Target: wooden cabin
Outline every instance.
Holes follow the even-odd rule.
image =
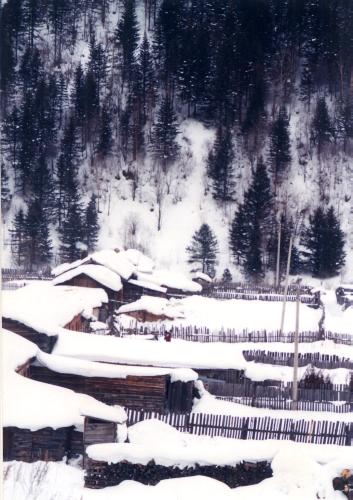
[[[50,336],[46,334],[38,332],[38,331],[22,323],[3,316],[2,319],[2,327],[5,329],[17,334],[26,339],[32,342],[38,346],[41,350],[47,353],[51,353],[53,349],[58,337],[55,335]]]
[[[150,283],[143,281],[135,279],[130,279],[128,280],[123,280],[123,288],[122,299],[121,303],[127,303],[134,302],[140,299],[143,295],[149,296],[165,298],[167,293],[167,288],[163,287]]]
[[[61,373],[50,369],[44,366],[36,366],[32,365],[28,375],[34,380],[70,389],[77,392],[89,395],[100,401],[110,405],[120,405],[132,409],[141,409],[159,412],[167,410],[178,412],[184,412],[191,411],[194,388],[193,381],[186,382],[176,381],[172,383],[167,369],[164,374],[158,375],[153,374],[153,371],[164,371],[151,368],[151,375],[128,375],[124,378],[120,377],[103,377],[97,376],[93,377],[80,375],[73,373]],[[126,370],[130,367],[120,367]],[[111,365],[117,367],[119,365]]]
[[[97,318],[100,321],[105,322],[111,313],[123,300],[123,291],[120,276],[109,269],[103,266],[92,263],[82,265],[60,275],[53,280],[53,284],[56,286],[60,286],[64,285],[77,287],[102,289],[106,292],[108,299],[108,303],[99,308]]]
[[[3,327],[33,342],[43,351],[48,353],[52,351],[61,330],[65,329],[73,331],[90,333],[92,330],[90,326],[91,322],[99,319],[101,309],[105,308],[108,302],[107,294],[102,288],[96,289],[73,287],[68,286],[56,287],[48,283],[42,286],[29,285],[15,291],[3,292],[2,310],[3,314]]]
[[[3,428],[3,459],[6,461],[14,460],[26,462],[34,462],[39,460],[46,461],[61,461],[64,457],[71,458],[83,453],[83,433],[76,431],[74,426],[64,427],[56,429],[47,427],[34,431],[11,426]]]

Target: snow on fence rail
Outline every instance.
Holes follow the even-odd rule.
[[[230,290],[248,293],[272,293],[283,294],[285,290],[283,286],[276,287],[272,285],[257,285],[252,283],[240,282],[231,282],[227,283],[214,281],[213,283],[207,286],[207,290],[216,290],[220,291],[225,290]],[[301,294],[313,294],[312,287],[303,285],[299,287],[299,289]],[[290,285],[288,288],[288,293],[295,295],[298,288],[297,285]]]
[[[262,397],[261,398],[245,397],[216,396],[216,399],[237,403],[252,407],[279,410],[292,410],[292,400],[289,399],[285,400],[280,397],[276,398]],[[311,401],[297,401],[297,410],[302,411],[328,412],[341,414],[353,411],[353,403],[336,404],[332,402],[328,401],[315,402]]]
[[[268,417],[239,417],[227,415],[218,415],[198,413],[194,413],[181,415],[177,414],[162,414],[137,410],[127,410],[129,426],[146,419],[156,418],[174,427],[180,431],[198,435],[204,435],[212,437],[218,436],[236,439],[247,439],[262,440],[266,439],[289,440],[300,442],[323,444],[351,445],[353,426],[344,422],[295,420],[289,419],[276,419]]]
[[[274,292],[262,293],[228,290],[206,290],[201,294],[206,297],[213,298],[221,300],[229,300],[233,299],[242,300],[258,300],[263,301],[274,302],[283,301],[283,294],[279,294]],[[319,305],[319,297],[311,295],[301,295],[300,298],[301,303],[318,307]],[[295,302],[297,298],[295,294],[287,294],[287,302]]]
[[[335,355],[329,355],[318,353],[299,353],[298,366],[305,366],[312,363],[316,368],[328,369],[343,368],[353,370],[353,361],[349,358],[341,358]],[[294,366],[294,353],[276,352],[269,352],[262,350],[246,350],[242,352],[244,357],[247,361],[254,361],[257,363],[262,363],[285,366]]]
[[[213,396],[234,397],[243,397],[260,399],[261,398],[274,398],[284,400],[291,399],[292,393],[292,383],[282,383],[276,386],[270,386],[260,385],[256,383],[232,383],[226,382],[222,383],[208,379],[205,383],[205,387]],[[353,402],[353,394],[348,385],[332,385],[331,388],[312,389],[298,387],[298,401],[320,402],[325,401],[332,401]]]
[[[271,342],[294,343],[295,332],[286,332],[282,333],[278,330],[272,331],[263,330],[259,331],[254,331],[230,329],[213,331],[206,327],[194,326],[193,325],[181,326],[183,325],[168,327],[164,323],[158,325],[154,324],[150,326],[146,325],[138,325],[131,321],[131,326],[123,329],[118,334],[118,336],[139,335],[143,335],[164,336],[165,333],[171,331],[172,338],[189,341],[206,343],[207,342],[241,343],[252,342],[256,343],[265,342]],[[353,345],[353,335],[340,333],[328,332],[320,330],[316,331],[303,331],[299,333],[299,342],[304,343],[309,343],[324,340],[333,340],[334,342],[349,345]]]
[[[2,268],[1,272],[3,281],[27,280],[48,280],[52,278],[50,271],[46,269],[44,270],[37,270],[37,271],[21,269],[6,268]]]

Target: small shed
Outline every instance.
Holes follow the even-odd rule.
[[[61,274],[53,280],[53,286],[64,285],[79,287],[102,289],[106,292],[109,302],[109,307],[101,307],[97,317],[99,321],[106,321],[109,313],[112,312],[123,299],[122,283],[119,275],[113,271],[102,265],[94,264],[84,264]]]
[[[104,290],[66,286],[56,287],[48,283],[38,284],[33,284],[14,291],[4,291],[2,297],[3,327],[34,342],[40,349],[46,352],[51,352],[56,341],[58,335],[62,329],[80,332],[91,332],[90,324],[97,321],[101,309],[109,300]]]
[[[154,322],[168,320],[173,320],[177,318],[183,319],[183,315],[177,307],[164,298],[145,296],[141,296],[137,301],[123,305],[118,309],[117,314],[119,316],[123,314],[130,316],[140,322]]]
[[[167,410],[182,412],[191,410],[193,394],[194,382],[197,378],[197,373],[189,369],[174,369],[111,364],[95,362],[74,358],[39,353],[35,364],[30,367],[29,376],[34,380],[70,389],[93,397],[98,400],[110,405],[119,405],[133,409],[141,409],[159,412]]]
[[[22,375],[23,369],[39,352],[38,347],[34,344],[11,332],[3,330],[4,363],[3,420],[4,459],[31,462],[39,460],[52,461],[58,461],[83,452],[83,443],[84,439],[82,429],[86,416],[109,422],[111,426],[125,425],[127,415],[121,407],[112,408],[86,395],[73,393],[73,391],[41,383]]]

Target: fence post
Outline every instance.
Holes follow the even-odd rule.
[[[244,419],[241,431],[241,438],[242,440],[246,440],[247,438],[249,423],[249,418],[245,418],[245,421]]]

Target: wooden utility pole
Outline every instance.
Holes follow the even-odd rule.
[[[281,219],[279,221],[278,228],[278,232],[277,251],[276,268],[275,287],[277,288],[279,287],[280,279],[280,259],[281,239]]]
[[[296,305],[296,320],[295,327],[294,350],[293,373],[292,400],[292,409],[297,411],[298,395],[298,372],[299,350],[299,323],[300,301],[300,281],[299,279],[297,284]]]
[[[290,238],[288,254],[287,261],[286,271],[285,286],[283,299],[282,308],[281,322],[280,331],[280,335],[284,334],[283,333],[285,314],[287,298],[289,281],[289,275],[291,259],[292,248],[293,244],[294,234],[292,234]]]

